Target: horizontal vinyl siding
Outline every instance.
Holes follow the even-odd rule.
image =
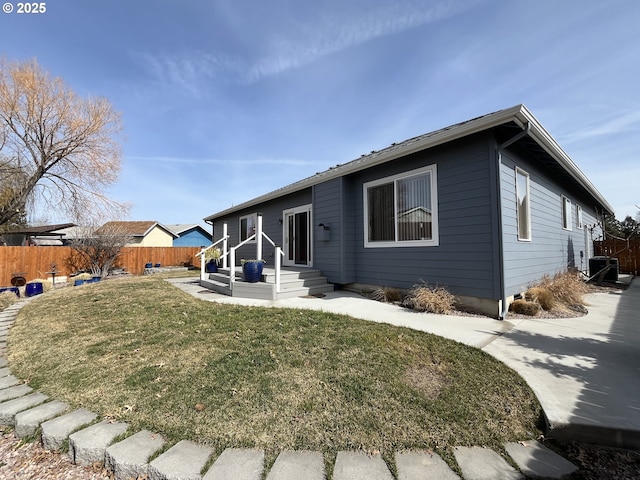
[[[315,248],[315,258],[314,267],[321,270],[323,275],[332,283],[341,283],[342,271],[340,248],[340,240],[343,233],[342,216],[342,190],[343,178],[338,178],[314,186],[313,194],[314,228],[317,232],[314,236]],[[330,241],[321,241],[319,223],[329,226]]]
[[[480,135],[459,141],[444,147],[418,153],[383,166],[360,173],[353,181],[354,205],[353,211],[355,228],[353,249],[356,266],[355,276],[358,283],[409,288],[423,281],[429,284],[444,286],[455,294],[497,299],[499,290],[494,274],[493,235],[491,218],[492,212],[491,200],[490,153],[490,140],[488,136]],[[437,166],[439,245],[426,247],[364,248],[363,183],[433,164]]]
[[[503,152],[501,169],[502,185],[502,211],[504,244],[505,288],[507,296],[520,293],[545,275],[553,275],[573,267],[584,270],[587,264],[585,236],[584,229],[578,229],[577,222],[576,206],[580,205],[583,210],[583,223],[591,225],[596,224],[596,212],[588,206],[589,202],[578,192],[568,191],[551,179],[549,175],[534,164],[512,152]],[[516,165],[528,173],[530,181],[531,231],[531,241],[518,241],[517,234],[515,179],[515,169]],[[562,213],[562,194],[572,200],[572,230],[563,230]],[[582,257],[579,252],[584,252]]]

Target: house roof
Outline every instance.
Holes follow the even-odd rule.
[[[230,208],[206,217],[205,221],[210,222],[215,219],[244,209],[312,186],[329,180],[350,174],[446,143],[477,133],[506,125],[517,127],[519,131],[527,131],[527,135],[521,140],[536,151],[538,160],[561,173],[568,176],[599,203],[601,208],[613,215],[613,208],[567,154],[524,105],[519,105],[495,112],[459,123],[397,143],[378,151],[374,151],[350,162],[337,165],[314,175]]]
[[[106,223],[95,231],[96,234],[100,234],[103,229],[110,228],[116,228],[128,235],[135,237],[143,237],[156,227],[158,227],[164,230],[172,236],[177,237],[177,235],[161,224],[156,221],[112,221]]]
[[[200,225],[196,224],[166,224],[165,226],[167,230],[171,231],[173,233],[177,236],[179,236],[184,233],[191,230],[198,229],[205,235],[209,237],[211,236],[209,232],[204,228]]]
[[[73,227],[76,225],[72,223],[68,223],[64,224],[48,225],[22,228],[3,233],[20,234],[32,235],[47,236],[45,235],[57,236],[64,235],[56,230],[61,230],[67,228]]]

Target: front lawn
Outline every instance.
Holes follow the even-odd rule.
[[[148,428],[173,441],[190,439],[213,447],[218,453],[228,447],[257,447],[265,449],[271,461],[282,449],[310,449],[325,452],[325,458],[334,458],[336,451],[359,449],[382,453],[387,460],[398,449],[433,449],[450,460],[453,445],[485,445],[500,451],[503,442],[533,438],[541,409],[531,390],[517,374],[482,351],[429,334],[322,312],[222,305],[196,299],[159,278],[149,276],[69,288],[39,297],[23,308],[9,336],[9,360],[13,373],[49,396],[131,424],[135,429]]]

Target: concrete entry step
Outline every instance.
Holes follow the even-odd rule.
[[[87,465],[98,462],[104,462],[105,454],[107,448],[113,441],[118,436],[124,433],[128,427],[126,423],[103,421],[74,433],[69,436],[69,455],[74,464]]]
[[[2,402],[24,396],[29,394],[33,392],[32,388],[25,384],[21,384],[6,388],[0,390],[0,402]]]
[[[105,467],[113,473],[116,480],[124,480],[134,478],[146,478],[148,471],[148,459],[165,444],[165,440],[159,435],[149,431],[143,430],[119,442],[108,447],[105,454]]]
[[[201,480],[200,472],[204,467],[213,452],[213,450],[190,441],[182,440],[154,460],[149,464],[148,475],[148,480]]]
[[[53,451],[60,451],[70,434],[76,430],[93,422],[98,416],[94,413],[84,409],[79,409],[45,422],[41,424],[41,435],[42,443],[44,448]]]
[[[10,369],[7,367],[1,367],[0,370],[0,378],[3,377],[5,377],[11,374]]]
[[[506,451],[526,476],[538,478],[560,479],[578,470],[578,467],[538,442],[536,441],[524,441],[504,444]]]
[[[455,480],[460,478],[447,464],[439,455],[429,452],[398,452],[395,456],[396,467],[398,474],[398,480],[421,480],[425,479],[444,480]]]
[[[311,480],[325,480],[324,461],[322,454],[318,452],[306,451],[283,451],[277,458],[265,480],[296,480],[300,479]]]
[[[5,357],[0,357],[0,367],[5,367],[7,365],[7,361]]]
[[[506,480],[524,480],[524,476],[519,473],[498,454],[492,450],[479,447],[454,447],[454,455],[465,480],[493,480],[497,479]]]
[[[203,480],[261,480],[264,469],[264,451],[251,449],[238,449],[228,448],[218,458],[203,478]]]
[[[363,452],[338,452],[334,469],[333,480],[394,480],[386,464],[380,455],[368,455]]]
[[[21,438],[32,435],[36,432],[41,423],[64,413],[69,407],[67,404],[59,401],[52,401],[18,413],[15,417],[15,433],[16,437]]]
[[[48,400],[47,396],[38,392],[36,392],[31,394],[11,400],[0,403],[0,425],[6,425],[13,426],[15,423],[15,415],[19,412],[36,406]]]

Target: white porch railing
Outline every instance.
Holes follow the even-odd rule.
[[[262,256],[263,252],[262,243],[263,238],[267,240],[274,248],[274,258],[275,280],[276,293],[280,293],[281,259],[284,254],[281,247],[277,246],[269,236],[262,231],[262,215],[258,213],[256,221],[255,233],[236,246],[229,249],[229,257],[230,279],[231,287],[233,291],[233,284],[235,281],[236,263],[235,254],[237,249],[243,245],[255,239],[256,241],[256,260],[262,260]]]
[[[211,245],[203,249],[195,255],[201,257],[201,268],[200,279],[203,280],[205,279],[205,253],[210,249],[215,247],[222,242],[222,253],[221,258],[223,263],[221,268],[227,268],[227,263],[229,255],[228,244],[228,240],[230,236],[228,234],[227,223],[223,223],[223,233],[222,237],[217,241]]]

